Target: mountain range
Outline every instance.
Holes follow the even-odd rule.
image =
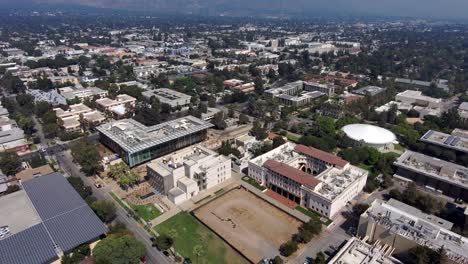
[[[140,11],[164,14],[191,14],[216,16],[220,15],[233,16],[260,16],[264,15],[279,16],[291,16],[295,15],[310,16],[349,15],[399,16],[403,17],[442,18],[468,18],[468,1],[464,0],[348,0],[14,0],[0,0],[0,10],[2,5],[26,6],[35,5],[76,5],[96,8],[135,11]]]

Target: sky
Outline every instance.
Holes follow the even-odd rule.
[[[279,14],[288,13],[287,11],[307,11],[314,15],[322,13],[327,14],[331,13],[346,14],[358,14],[400,16],[428,18],[441,18],[468,19],[468,0],[0,0],[0,8],[2,3],[34,2],[39,3],[71,3],[89,5],[93,6],[126,9],[153,10],[162,10],[171,9],[176,10],[193,11],[190,9],[207,10],[238,10],[249,10],[255,12],[260,12],[267,9]]]

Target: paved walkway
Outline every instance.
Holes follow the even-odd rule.
[[[153,227],[154,227],[163,222],[167,220],[173,216],[177,214],[182,211],[177,207],[174,207],[170,210],[165,212],[161,215],[158,217],[154,219],[150,222],[152,226]]]

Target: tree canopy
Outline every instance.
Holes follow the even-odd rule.
[[[93,250],[93,259],[96,264],[140,264],[140,258],[146,255],[146,249],[143,243],[128,235],[121,236],[109,235],[108,237],[102,240],[97,244]]]

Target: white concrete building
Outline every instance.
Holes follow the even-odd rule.
[[[435,98],[423,95],[421,91],[407,90],[397,94],[395,100],[400,102],[404,105],[415,106],[412,108],[419,112],[421,117],[427,115],[431,115],[440,116],[442,104],[442,100]]]
[[[451,231],[450,230],[454,224],[434,215],[425,214],[418,209],[393,199],[386,202],[379,200],[375,200],[367,211],[363,213],[360,217],[357,235],[361,237],[367,237],[370,242],[378,242],[394,248],[394,253],[399,254],[406,253],[411,249],[417,246],[426,246],[436,251],[443,247],[451,263],[468,263],[468,239]]]
[[[314,148],[292,143],[287,143],[249,161],[248,170],[248,175],[264,186],[282,195],[300,205],[313,210],[327,217],[332,218],[351,200],[359,194],[365,186],[368,174],[366,170],[361,169],[350,164],[346,161],[334,155]]]
[[[147,174],[150,182],[157,191],[167,196],[173,203],[178,204],[189,199],[204,190],[209,189],[223,182],[231,177],[231,163],[230,159],[213,151],[199,145],[197,146],[188,147],[157,159],[147,165]]]
[[[60,108],[53,108],[59,121],[58,123],[62,129],[63,129],[67,132],[78,132],[82,131],[82,126],[81,121],[87,122],[91,125],[98,125],[106,120],[105,116],[101,112],[92,109],[85,105],[81,103],[80,104],[70,105],[68,110],[64,110]]]
[[[70,87],[63,87],[58,89],[60,93],[65,99],[70,100],[77,98],[80,100],[83,100],[87,98],[94,98],[92,97],[97,96],[100,98],[107,96],[108,92],[99,88],[95,87],[83,88],[74,87],[68,86]]]
[[[144,97],[148,98],[148,99],[154,96],[159,99],[160,102],[163,103],[167,104],[174,108],[178,106],[183,107],[187,106],[190,104],[191,96],[177,91],[166,88],[158,88],[160,89],[149,90],[142,93]]]
[[[393,253],[393,248],[384,244],[377,242],[370,244],[366,243],[367,237],[362,240],[355,237],[353,237],[347,241],[347,242],[340,250],[328,263],[331,264],[350,264],[355,263],[378,264],[402,264],[402,262],[395,258],[391,256],[392,251]]]

